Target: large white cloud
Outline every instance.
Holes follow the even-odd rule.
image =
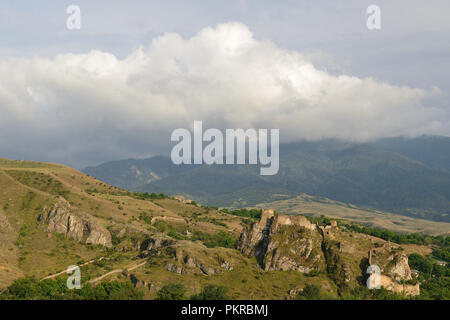
[[[148,48],[139,48],[122,60],[107,52],[92,51],[86,54],[61,54],[52,59],[26,58],[0,60],[0,149],[3,155],[64,162],[76,166],[125,157],[142,157],[168,149],[170,134],[175,128],[192,126],[194,120],[202,120],[205,127],[232,128],[279,128],[282,141],[303,139],[338,138],[364,141],[382,137],[401,135],[434,134],[449,135],[450,118],[448,109],[444,108],[437,88],[422,89],[392,85],[369,78],[362,79],[348,75],[335,76],[314,66],[309,54],[285,50],[268,41],[256,40],[249,29],[241,23],[226,23],[213,28],[205,28],[191,38],[185,39],[174,33],[168,33],[154,39]]]

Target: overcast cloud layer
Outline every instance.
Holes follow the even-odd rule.
[[[450,135],[450,112],[438,87],[418,88],[395,85],[370,78],[359,78],[351,75],[330,73],[311,62],[321,58],[313,54],[284,49],[267,40],[256,40],[247,25],[233,22],[202,29],[193,37],[185,38],[176,33],[167,33],[153,39],[150,45],[137,49],[121,60],[109,52],[93,51],[86,54],[60,54],[53,58],[0,58],[0,149],[2,153],[21,158],[61,162],[78,167],[114,159],[149,156],[170,149],[170,132],[176,128],[191,128],[194,120],[203,120],[204,127],[229,128],[279,128],[282,142],[304,139],[338,138],[361,141],[400,135],[414,136],[421,134]]]

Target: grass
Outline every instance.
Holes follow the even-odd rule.
[[[145,291],[146,298],[155,298],[157,289],[168,283],[182,283],[187,289],[187,296],[198,294],[205,285],[214,284],[229,287],[231,299],[284,299],[289,297],[289,291],[311,285],[317,285],[332,296],[337,296],[337,287],[325,271],[309,276],[296,271],[263,271],[254,257],[246,257],[233,248],[244,227],[258,217],[257,211],[248,210],[231,213],[214,208],[185,204],[168,197],[136,194],[111,186],[70,168],[59,165],[0,160],[0,214],[5,215],[11,227],[11,231],[0,234],[0,257],[8,257],[8,265],[0,259],[0,270],[8,267],[9,272],[0,272],[0,287],[4,287],[14,279],[23,276],[34,276],[39,278],[65,270],[69,266],[101,257],[106,260],[81,267],[83,281],[98,277],[112,270],[125,268],[136,263],[141,242],[160,233],[175,239],[177,243],[159,256],[151,257],[149,263],[133,272],[139,279],[152,284],[153,289]],[[48,232],[46,224],[37,220],[43,208],[51,206],[61,195],[77,210],[88,213],[99,223],[111,231],[115,248],[109,249],[98,246],[86,245],[60,235]],[[351,267],[356,275],[359,271],[359,263],[373,245],[373,238],[362,234],[343,232],[338,235],[341,242],[352,244],[355,248],[353,252],[341,253],[343,261]],[[333,213],[342,210],[350,210],[352,216],[359,215],[358,209],[331,203],[321,199],[320,208],[315,201],[308,201],[310,206],[302,209],[308,212]],[[194,267],[187,267],[183,260],[178,260],[180,252],[207,266],[224,272],[219,274],[207,276]],[[279,249],[288,252],[291,237],[295,230],[289,227],[278,235],[284,243]],[[165,267],[168,262],[179,264],[189,272],[181,275],[167,271]],[[413,253],[426,247],[411,245],[404,250]],[[106,281],[117,279],[125,282],[125,276],[119,273],[111,276]],[[222,265],[225,261],[232,265],[232,270],[226,271]],[[394,225],[404,228],[409,223],[403,221]],[[297,210],[297,206],[289,202],[290,210]],[[319,245],[319,252],[314,251],[313,255],[321,254]]]

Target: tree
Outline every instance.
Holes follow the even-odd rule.
[[[320,287],[319,287],[316,285],[307,285],[303,290],[298,293],[296,298],[299,300],[319,300],[321,297],[321,292]]]
[[[200,294],[191,296],[191,300],[226,300],[230,299],[228,294],[229,290],[227,287],[219,285],[211,284],[206,286],[205,286]]]
[[[185,295],[186,291],[184,285],[171,283],[172,284],[168,284],[163,287],[157,292],[157,296],[156,300],[184,300],[186,299]]]
[[[425,276],[429,276],[432,270],[433,266],[431,262],[427,260],[422,256],[418,254],[414,253],[410,255],[408,260],[409,264],[412,269],[415,269],[423,273]]]

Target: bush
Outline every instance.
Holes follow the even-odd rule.
[[[191,300],[229,300],[230,298],[228,292],[229,294],[229,290],[227,287],[219,285],[210,284],[210,285],[205,286],[200,294],[191,296]]]
[[[171,283],[171,284],[166,285],[157,292],[157,296],[156,300],[184,300],[186,299],[185,295],[186,291],[184,285]]]
[[[414,253],[408,257],[408,261],[410,268],[418,270],[426,276],[429,276],[433,268],[433,266],[431,262],[427,260],[422,256],[418,254]]]
[[[198,240],[202,241],[207,247],[216,247],[235,248],[236,246],[237,239],[235,238],[230,234],[222,230],[215,234],[202,233],[202,232],[195,231],[191,239],[192,241]]]
[[[117,281],[103,282],[94,287],[89,284],[84,286],[79,290],[68,290],[66,283],[66,279],[62,278],[55,280],[49,279],[41,281],[34,278],[21,278],[14,281],[12,285],[3,293],[0,295],[0,299],[7,300],[139,300],[143,298],[143,292],[135,290],[131,282],[122,283]]]
[[[307,285],[303,290],[298,293],[296,299],[299,300],[320,300],[321,298],[321,292],[320,287],[319,287],[316,285]]]

